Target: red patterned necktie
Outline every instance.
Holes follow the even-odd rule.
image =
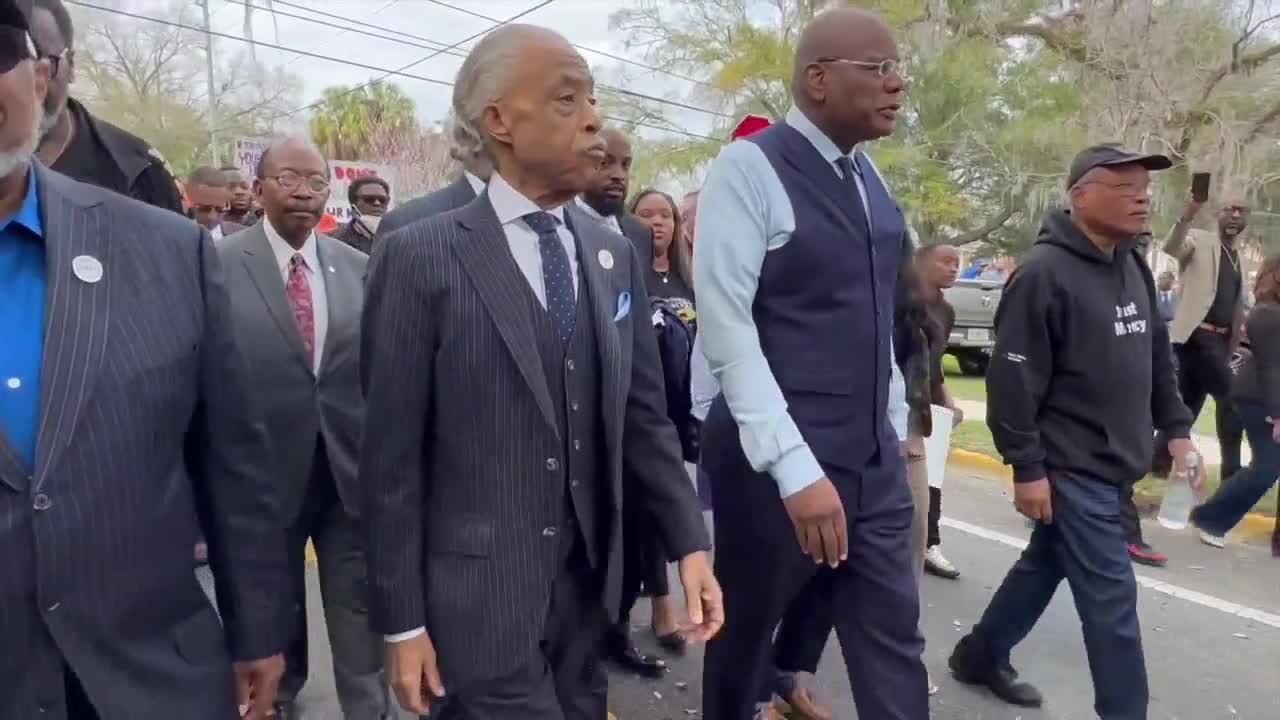
[[[303,255],[296,253],[290,258],[288,280],[286,284],[286,291],[297,327],[309,362],[314,364],[315,352],[315,321],[312,295],[308,278],[306,273],[307,265]]]

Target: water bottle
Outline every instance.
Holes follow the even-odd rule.
[[[1196,452],[1189,452],[1186,457],[1186,468],[1171,475],[1157,517],[1158,521],[1163,527],[1174,530],[1184,529],[1188,524],[1191,511],[1196,503],[1196,494],[1191,485],[1199,470],[1200,458]]]

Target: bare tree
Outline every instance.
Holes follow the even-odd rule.
[[[392,167],[395,171],[396,186],[393,190],[398,203],[427,193],[445,185],[460,169],[449,155],[449,142],[442,132],[435,128],[406,127],[399,125],[379,125],[370,128],[367,160]]]

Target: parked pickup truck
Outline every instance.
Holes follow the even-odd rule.
[[[1003,282],[995,280],[962,279],[943,293],[955,312],[955,324],[948,340],[948,352],[956,357],[961,371],[967,375],[981,375],[985,372],[994,342],[993,329],[995,312],[1001,297]]]

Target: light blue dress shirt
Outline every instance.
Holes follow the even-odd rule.
[[[795,216],[788,194],[761,148],[747,140],[728,144],[713,164],[699,196],[696,230],[695,286],[698,292],[699,330],[702,349],[737,424],[745,456],[756,472],[767,472],[776,480],[783,498],[803,489],[826,475],[788,412],[787,403],[761,348],[752,308],[765,255],[786,245],[795,229]],[[835,144],[795,106],[788,114],[785,122],[809,140],[839,177],[836,161],[843,155]],[[888,418],[899,438],[906,438],[907,412],[905,386],[890,345],[891,380],[888,397]],[[861,177],[856,176],[863,207],[870,213]]]

